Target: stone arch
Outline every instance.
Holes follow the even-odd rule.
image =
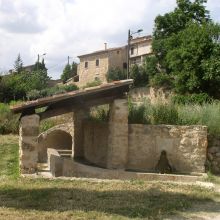
[[[47,149],[49,148],[67,150],[72,150],[72,136],[71,132],[63,127],[54,127],[45,132],[40,134],[38,137],[39,148],[38,151],[38,162],[42,163],[46,163],[47,161]]]

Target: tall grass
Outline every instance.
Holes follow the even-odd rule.
[[[182,125],[204,125],[208,127],[209,134],[216,135],[220,135],[220,102],[214,102],[212,103],[208,103],[200,105],[181,105],[170,103],[158,103],[154,104],[146,103],[139,106],[135,106],[134,104],[130,104],[129,111],[129,123],[134,124],[149,124],[155,124],[155,125],[159,124]]]
[[[0,103],[0,134],[7,134],[11,133],[15,134],[18,133],[19,121],[19,115],[16,115],[11,112],[8,104],[6,104]]]

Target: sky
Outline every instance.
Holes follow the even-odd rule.
[[[0,0],[0,72],[4,72],[13,68],[15,60],[20,52],[24,65],[30,65],[36,62],[38,53],[41,59],[44,57],[49,76],[55,79],[59,78],[65,65],[67,64],[67,57],[70,56],[70,62],[74,61],[78,62],[77,56],[90,52],[104,49],[104,43],[108,43],[108,47],[122,46],[126,44],[128,28],[134,32],[139,29],[143,29],[142,34],[147,35],[152,34],[155,17],[159,14],[161,15],[174,9],[176,0]],[[207,7],[211,14],[212,19],[217,22],[220,22],[220,0],[208,0]]]

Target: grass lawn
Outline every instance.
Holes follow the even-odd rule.
[[[214,202],[216,195],[213,191],[196,186],[183,185],[157,182],[132,181],[110,181],[102,182],[98,181],[74,180],[52,180],[40,179],[18,178],[18,139],[16,136],[8,135],[6,136],[0,136],[0,219],[62,219],[132,219],[162,219],[167,215],[174,214],[179,211],[189,208],[194,204],[199,203]]]

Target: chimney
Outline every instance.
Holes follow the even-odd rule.
[[[107,43],[104,43],[105,46],[105,50],[107,50]]]

